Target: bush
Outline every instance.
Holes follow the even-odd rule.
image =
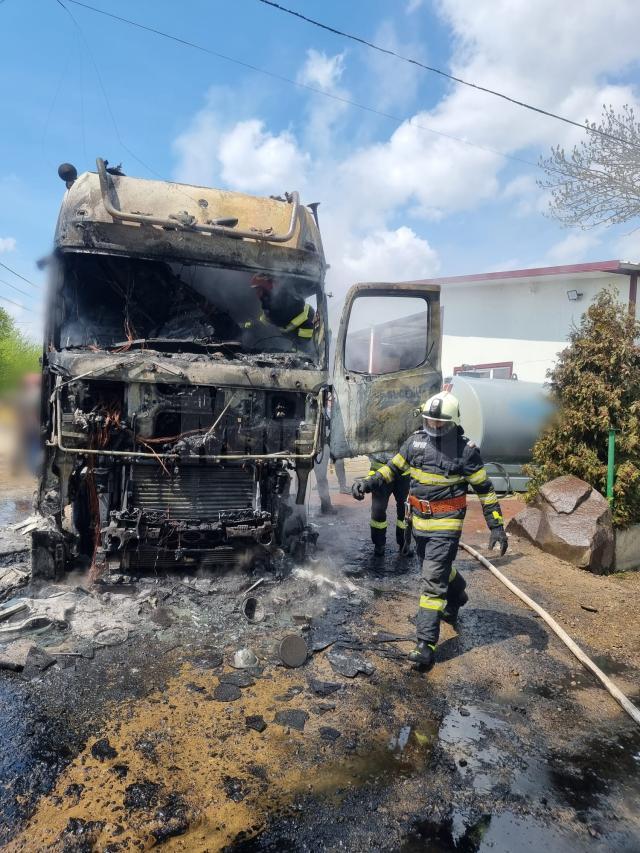
[[[27,373],[40,371],[39,358],[41,351],[41,347],[26,340],[18,331],[11,317],[4,309],[0,308],[0,395],[15,389],[19,384],[23,376]]]
[[[636,344],[640,331],[640,325],[611,290],[603,290],[597,296],[569,337],[570,345],[561,352],[557,364],[547,374],[551,391],[558,405],[558,413],[533,447],[532,464],[526,468],[531,477],[527,498],[531,499],[545,482],[565,474],[574,474],[602,493],[606,494],[608,442],[609,426],[616,428],[616,461],[613,522],[615,526],[622,527],[640,521],[640,350]]]

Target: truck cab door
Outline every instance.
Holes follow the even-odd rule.
[[[441,390],[441,331],[439,286],[416,283],[399,284],[369,283],[352,286],[346,297],[335,350],[330,442],[331,455],[336,459],[387,451],[396,451],[410,434],[423,426],[415,411],[429,396]]]

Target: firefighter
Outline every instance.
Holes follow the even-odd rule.
[[[410,472],[407,471],[398,477],[394,477],[390,483],[385,482],[372,493],[370,526],[371,530],[371,537],[374,547],[374,556],[381,557],[385,554],[386,537],[388,525],[387,518],[387,507],[392,494],[395,499],[397,515],[395,528],[396,534],[396,541],[402,554],[404,546],[405,530],[407,526],[405,519],[405,506],[409,490],[409,480]],[[393,453],[385,452],[369,456],[370,468],[368,477],[372,477],[393,458]]]
[[[450,392],[441,392],[428,399],[421,410],[425,427],[410,436],[395,456],[370,476],[354,481],[352,492],[355,499],[362,500],[365,493],[381,490],[409,471],[410,477],[410,492],[408,500],[413,531],[419,556],[422,560],[422,589],[416,622],[417,645],[408,658],[425,671],[433,666],[441,619],[454,623],[459,610],[467,601],[465,580],[453,565],[466,512],[466,491],[470,484],[479,498],[490,533],[489,548],[499,547],[501,556],[505,554],[508,545],[501,510],[492,484],[484,468],[478,447],[466,438],[460,425],[460,413],[458,399]]]
[[[252,277],[251,284],[260,302],[262,309],[259,322],[264,323],[270,323],[278,327],[284,336],[293,339],[296,344],[302,348],[313,339],[315,312],[311,305],[306,302],[292,287],[284,285],[276,286],[273,276],[265,273],[258,273]],[[246,329],[253,328],[255,323],[249,322],[244,324]]]

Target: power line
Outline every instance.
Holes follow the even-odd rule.
[[[392,121],[399,126],[407,122],[416,128],[440,137],[452,140],[465,145],[538,170],[539,164],[470,141],[460,137],[430,128],[416,122],[411,118],[403,118],[381,111],[340,95],[329,92],[218,52],[198,44],[144,24],[114,14],[77,0],[66,0],[68,2],[112,19],[151,33],[263,75],[353,107]],[[62,5],[61,0],[56,1]]]
[[[4,263],[0,261],[0,266],[34,288],[39,290],[39,286],[35,284],[31,281],[10,267]]]
[[[21,303],[20,303],[9,298],[4,296],[0,296],[0,301],[4,301],[24,310],[29,310],[28,308]]]
[[[631,141],[586,124],[582,124],[566,117],[533,105],[484,86],[463,79],[432,66],[427,65],[415,59],[404,56],[391,49],[385,48],[353,34],[345,32],[281,5],[273,0],[257,0],[261,3],[279,11],[300,19],[316,27],[361,44],[374,50],[393,57],[460,84],[502,99],[515,105],[579,128],[584,131],[598,135],[626,145],[640,149],[640,145]]]
[[[17,287],[4,279],[0,279],[0,284],[3,284],[11,288],[17,292],[29,298],[33,298],[31,294]]]

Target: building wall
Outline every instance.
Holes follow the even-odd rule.
[[[573,325],[577,325],[594,297],[603,287],[611,286],[618,291],[621,301],[627,304],[629,293],[629,278],[625,275],[588,273],[564,279],[541,277],[534,279],[515,279],[499,283],[485,282],[454,284],[442,283],[441,302],[443,310],[443,344],[442,363],[443,375],[452,374],[454,366],[465,364],[513,361],[513,370],[521,380],[544,382],[547,370],[554,364],[557,353],[566,346],[568,335]],[[566,291],[574,289],[584,294],[579,301],[569,301]]]

